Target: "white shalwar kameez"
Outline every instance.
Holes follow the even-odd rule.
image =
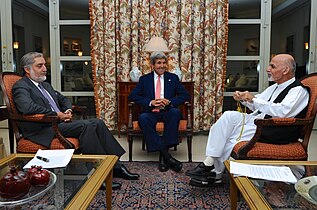
[[[260,94],[256,95],[252,103],[248,102],[242,103],[245,105],[253,112],[250,114],[245,114],[245,120],[242,134],[240,139],[245,141],[251,139],[255,133],[256,129],[254,122],[255,119],[263,119],[266,114],[273,116],[271,117],[290,118],[294,117],[298,114],[307,106],[309,98],[309,94],[307,90],[301,86],[292,87],[281,103],[273,103],[276,97],[289,85],[295,81],[295,77],[279,85],[274,84],[269,87]],[[221,117],[217,121],[210,129],[206,149],[206,156],[210,156],[215,159],[214,163],[215,171],[217,175],[217,178],[220,178],[225,168],[223,162],[229,158],[233,148],[236,143],[242,129],[243,117],[243,113],[236,111],[225,111]]]

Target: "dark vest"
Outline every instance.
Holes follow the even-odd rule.
[[[297,141],[298,139],[301,135],[301,130],[302,126],[267,126],[262,128],[261,137],[260,135],[259,141],[262,142],[276,144],[288,144],[288,143]],[[308,93],[310,91],[309,87],[303,86],[301,82],[299,80],[295,80],[295,81],[285,88],[277,97],[274,101],[274,103],[278,103],[282,102],[282,101],[288,93],[291,88],[295,87],[300,85],[307,89]],[[308,106],[308,104],[300,113],[295,116],[295,118],[304,118],[306,114]],[[273,118],[271,117],[273,116],[267,115],[266,114],[265,119]]]

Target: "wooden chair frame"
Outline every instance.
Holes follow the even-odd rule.
[[[258,144],[267,147],[274,147],[282,149],[283,147],[290,146],[295,146],[301,150],[301,154],[307,154],[300,157],[293,156],[285,157],[284,156],[283,160],[307,160],[308,157],[307,150],[309,142],[315,119],[317,110],[317,73],[313,73],[306,76],[301,79],[301,82],[305,85],[311,88],[310,100],[309,101],[308,110],[305,118],[282,118],[260,119],[256,119],[255,123],[257,126],[256,131],[254,135],[250,141],[244,141],[240,142],[235,146],[231,155],[235,159],[270,159],[268,158],[261,158],[249,157],[248,153],[254,150]],[[258,142],[260,138],[263,127],[268,126],[293,126],[298,125],[303,126],[301,130],[302,138],[297,142],[286,145],[269,144]],[[316,84],[316,87],[311,87],[312,84]]]
[[[19,74],[12,72],[4,72],[0,74],[0,83],[3,94],[3,98],[6,105],[6,116],[9,121],[9,129],[13,134],[16,140],[17,152],[22,152],[18,150],[19,140],[24,139],[20,131],[19,127],[18,122],[23,121],[51,123],[53,129],[55,133],[55,138],[57,138],[62,146],[66,149],[78,149],[77,141],[74,146],[73,142],[74,138],[69,138],[73,140],[71,141],[64,137],[61,133],[58,128],[58,123],[60,120],[58,116],[47,116],[43,114],[25,115],[18,112],[15,106],[12,96],[12,88],[16,81],[22,78]],[[72,106],[74,111],[84,113],[85,107]],[[10,152],[12,153],[14,150],[14,139],[10,139]],[[79,141],[78,144],[79,146]]]
[[[193,110],[192,106],[194,95],[194,82],[191,82],[184,85],[187,90],[191,96],[191,102],[187,101],[182,104],[180,108],[183,114],[184,119],[181,120],[187,120],[183,122],[186,123],[186,129],[180,129],[179,127],[179,138],[181,143],[183,137],[186,137],[187,141],[188,159],[189,162],[192,162],[192,146],[193,124],[192,126],[193,118]],[[127,129],[129,149],[129,161],[132,161],[133,141],[133,137],[137,136],[142,137],[143,137],[143,133],[141,129],[135,129],[135,127],[132,123],[137,121],[137,117],[140,113],[141,107],[137,105],[133,102],[129,102],[128,105],[128,129]],[[162,128],[163,122],[159,122],[157,125],[157,131],[160,135],[164,134]],[[143,144],[143,150],[144,148],[144,142]],[[174,147],[174,150],[176,150],[176,147]]]

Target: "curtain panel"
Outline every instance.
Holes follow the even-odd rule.
[[[130,81],[129,74],[133,67],[137,67],[145,74],[151,71],[149,60],[150,53],[144,52],[145,46],[152,36],[158,36],[165,39],[170,50],[168,56],[169,70],[179,67],[183,73],[182,81],[195,81],[194,108],[194,131],[209,130],[210,126],[219,118],[222,112],[224,85],[226,74],[226,59],[228,36],[228,0],[203,0],[199,1],[187,0],[180,1],[172,0],[159,1],[155,0],[118,0],[114,1],[106,0],[90,0],[91,38],[91,51],[93,70],[95,100],[97,116],[105,121],[111,130],[116,128],[116,81]]]

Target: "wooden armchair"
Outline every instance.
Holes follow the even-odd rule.
[[[6,114],[8,118],[10,125],[10,132],[13,132],[14,136],[16,140],[16,148],[17,152],[26,153],[36,153],[38,149],[70,149],[70,148],[77,149],[79,148],[79,143],[78,139],[74,138],[67,138],[63,137],[58,128],[57,123],[59,122],[59,118],[56,116],[46,116],[43,114],[27,115],[23,115],[18,112],[14,103],[12,93],[12,88],[15,83],[23,77],[15,73],[9,72],[4,72],[0,74],[0,83],[6,108]],[[54,138],[51,144],[50,148],[47,148],[41,145],[35,143],[27,139],[23,138],[19,128],[19,121],[31,121],[36,122],[51,123],[53,128],[55,132],[56,138]],[[11,154],[14,150],[14,140],[10,138],[10,146]],[[84,107],[77,107],[73,106],[74,111],[83,112]]]
[[[179,133],[179,139],[181,143],[183,137],[187,137],[188,159],[189,162],[192,162],[192,130],[193,114],[193,110],[192,106],[194,95],[194,82],[184,82],[182,83],[187,90],[191,96],[191,102],[186,102],[179,107],[183,115],[183,119],[180,120],[179,129],[178,127]],[[141,129],[138,124],[138,117],[140,113],[141,108],[133,102],[129,102],[128,107],[128,133],[129,155],[129,161],[132,161],[132,157],[133,137],[138,136],[143,137],[143,133]],[[164,122],[158,122],[156,126],[156,131],[162,136],[164,129]],[[144,148],[144,140],[143,142],[143,150]]]
[[[317,107],[317,103],[316,99],[317,95],[317,73],[313,73],[301,79],[302,84],[306,86],[310,87],[310,96],[308,108],[307,112],[306,117],[301,119],[297,118],[282,118],[260,119],[255,120],[255,124],[257,125],[256,133],[250,141],[242,141],[236,144],[233,149],[231,156],[235,159],[258,159],[289,160],[307,160],[308,157],[307,150],[308,145],[316,115]],[[262,131],[262,128],[266,126],[291,126],[296,125],[303,126],[301,132],[303,138],[293,143],[281,145],[258,142]]]

